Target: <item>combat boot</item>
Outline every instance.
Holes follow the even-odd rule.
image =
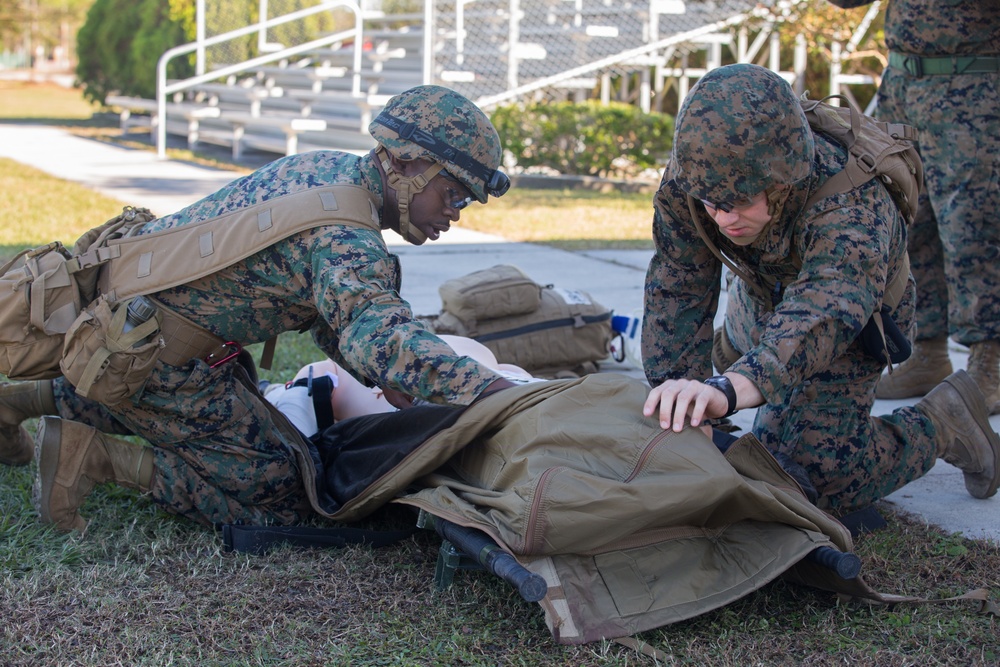
[[[935,429],[938,446],[938,456],[963,471],[965,484],[969,493],[975,498],[988,498],[995,494],[1000,480],[1000,437],[991,428],[982,394],[974,381],[965,371],[959,370],[948,377],[914,406],[929,417]]]
[[[12,466],[25,466],[32,460],[33,446],[31,437],[21,424],[26,419],[56,414],[51,380],[0,383],[0,464]]]
[[[910,357],[893,369],[892,374],[883,374],[876,387],[875,397],[879,399],[899,399],[924,396],[954,372],[947,348],[948,340],[946,336],[936,338],[915,341]]]
[[[985,397],[988,411],[991,415],[1000,413],[1000,341],[986,341],[970,345],[970,355],[967,369],[969,374],[979,387]]]
[[[77,511],[96,484],[110,481],[145,492],[149,490],[153,468],[153,449],[106,435],[87,425],[53,417],[44,417],[41,421],[35,438],[36,456],[39,468],[33,491],[33,498],[42,522],[54,524],[57,529],[64,531],[75,530],[83,533],[87,524]]]

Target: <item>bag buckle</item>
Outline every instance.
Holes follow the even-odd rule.
[[[242,351],[242,345],[234,341],[229,341],[221,345],[219,349],[211,353],[204,358],[204,362],[212,369],[236,358]]]

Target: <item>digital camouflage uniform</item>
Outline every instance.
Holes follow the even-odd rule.
[[[695,206],[705,230],[721,251],[751,275],[786,276],[773,300],[761,298],[738,277],[731,282],[725,323],[732,343],[744,355],[727,370],[748,377],[763,394],[766,404],[759,408],[752,432],[772,451],[780,451],[804,466],[819,493],[819,506],[840,512],[863,507],[926,473],[934,464],[938,450],[930,420],[916,408],[905,407],[883,417],[871,417],[875,386],[883,366],[864,352],[856,338],[880,304],[888,280],[899,270],[905,254],[906,235],[903,218],[882,184],[873,180],[850,192],[833,195],[804,210],[805,203],[826,179],[843,169],[848,154],[837,141],[815,134],[813,160],[806,177],[794,184],[779,214],[750,245],[740,246],[728,240],[698,202]],[[654,387],[669,379],[710,377],[713,322],[719,303],[722,264],[699,236],[692,221],[685,192],[672,176],[674,162],[669,164],[654,200],[653,232],[656,248],[646,278],[642,343],[645,374]],[[733,111],[736,101],[729,101],[699,118],[711,131],[691,142],[694,150],[720,141],[740,122]],[[904,333],[912,328],[914,291],[911,283],[892,316]],[[746,93],[746,107],[754,109],[777,103]],[[766,145],[776,160],[793,152],[788,146]],[[719,168],[709,156],[701,169]],[[781,119],[785,111],[770,109]],[[750,82],[749,90],[764,90]],[[729,179],[739,188],[740,178]]]
[[[392,387],[437,403],[467,404],[499,376],[466,357],[456,357],[453,350],[414,321],[409,305],[399,296],[399,264],[378,232],[358,227],[331,225],[296,234],[224,270],[155,295],[158,300],[224,339],[252,345],[284,332],[308,328],[320,349],[343,366],[381,386]],[[237,376],[244,372],[237,362],[211,368],[199,358],[180,368],[159,361],[142,392],[111,409],[78,396],[63,378],[53,382],[59,416],[88,424],[109,434],[139,434],[153,444],[156,458],[151,496],[169,511],[203,522],[291,523],[310,511],[293,449],[279,433],[264,404]],[[316,151],[282,158],[176,213],[149,223],[142,233],[194,223],[296,191],[334,184],[355,184],[373,192],[381,211],[382,183],[373,159],[332,151]]]
[[[892,58],[881,82],[876,115],[882,120],[909,124],[916,128],[925,174],[926,196],[921,198],[921,210],[910,231],[909,246],[912,271],[917,283],[917,338],[928,339],[949,335],[964,345],[1000,339],[1000,103],[1000,71],[916,76]],[[920,56],[1000,56],[1000,3],[993,1],[971,2],[960,0],[891,0],[886,11],[885,36],[889,53]],[[870,0],[829,0],[835,5],[847,8],[870,4]]]

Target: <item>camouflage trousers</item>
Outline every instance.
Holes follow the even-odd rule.
[[[213,368],[198,359],[182,369],[159,363],[144,389],[134,398],[111,407],[78,396],[71,385],[61,378],[53,381],[56,404],[60,417],[85,423],[107,434],[139,435],[154,445],[154,472],[150,493],[155,502],[168,511],[210,525],[233,522],[283,524],[296,523],[311,514],[295,452],[276,427],[262,399],[239,379],[247,373],[237,362]]]
[[[804,467],[819,494],[818,506],[837,514],[865,507],[923,475],[934,466],[937,455],[937,445],[933,426],[925,414],[915,407],[904,407],[882,416],[873,416],[874,391],[883,367],[863,351],[856,341],[844,355],[834,360],[824,371],[806,379],[780,403],[770,403],[758,408],[752,431],[769,450],[783,453]],[[733,344],[740,350],[753,345],[752,337],[757,330],[755,312],[733,298],[731,293],[726,325]],[[914,291],[910,288],[895,311],[894,318],[902,331],[911,330],[914,310]]]
[[[881,82],[877,115],[880,119],[910,124],[918,130],[919,147],[925,171],[925,192],[921,197],[919,214],[911,228],[908,243],[912,271],[918,288],[917,338],[924,339],[950,335],[958,342],[967,345],[987,340],[1000,340],[1000,110],[1000,73],[911,77],[890,67]]]

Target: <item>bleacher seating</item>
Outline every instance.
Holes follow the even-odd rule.
[[[422,61],[419,55],[422,39],[419,33],[380,31],[364,37],[369,48],[363,50],[360,93],[352,93],[353,47],[319,49],[273,65],[257,67],[238,76],[229,76],[221,82],[199,84],[187,91],[182,102],[172,102],[168,110],[167,134],[186,136],[189,148],[195,149],[199,143],[210,143],[231,148],[234,160],[240,160],[248,149],[283,155],[326,147],[360,153],[369,151],[375,144],[367,129],[372,118],[392,96],[422,82]],[[122,133],[143,129],[153,133],[156,127],[157,101],[111,96],[105,103],[120,110]]]
[[[237,159],[249,148],[280,154],[317,148],[333,148],[357,152],[368,151],[375,143],[366,130],[372,118],[391,96],[424,82],[424,33],[420,27],[395,29],[366,29],[362,34],[361,66],[357,86],[354,73],[356,51],[351,44],[340,43],[283,57],[270,64],[220,78],[220,82],[195,84],[167,108],[167,133],[186,137],[191,148],[204,141],[230,147]],[[535,56],[517,61],[517,83],[550,78],[568,70],[567,62],[591,62],[644,45],[650,37],[640,28],[642,21],[604,0],[585,0],[569,5],[521,1],[520,46],[535,48]],[[506,0],[488,0],[464,4],[464,40],[458,40],[456,31],[438,29],[433,47],[433,78],[476,100],[506,91],[511,87],[505,53],[510,27]],[[658,30],[678,32],[730,17],[741,0],[689,1],[686,14],[659,18]],[[123,133],[143,126],[153,132],[157,126],[155,101],[108,97],[107,104],[120,109]],[[551,89],[584,97],[599,82],[594,72],[551,83]],[[638,68],[659,65],[653,53],[635,61]],[[745,0],[747,10],[757,3]],[[607,34],[593,33],[595,25]]]

